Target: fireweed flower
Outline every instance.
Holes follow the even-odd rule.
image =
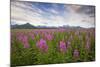
[[[63,28],[59,29],[59,32],[64,32],[65,30],[66,29],[61,29]]]
[[[39,39],[41,40],[37,42],[36,46],[43,52],[47,52],[48,51],[48,47],[45,40],[43,39]]]
[[[23,41],[24,47],[25,48],[29,48],[28,37],[29,36],[24,35],[23,38],[22,43]]]
[[[65,53],[67,49],[66,47],[66,43],[64,41],[60,41],[60,47],[59,45],[60,49],[60,52]]]
[[[29,32],[30,37],[34,40],[34,34],[30,33]]]
[[[46,34],[45,36],[47,40],[52,40],[53,38],[54,37],[50,34]]]
[[[22,43],[24,46],[24,48],[29,48],[28,38],[29,37],[23,34],[20,35],[17,36],[17,37],[20,42],[22,42]]]
[[[36,31],[33,33],[37,36],[39,33],[40,32]]]
[[[25,34],[19,33],[17,34],[17,38],[19,41],[23,40],[23,35]]]
[[[75,57],[79,57],[79,52],[76,48],[73,52],[73,56]]]

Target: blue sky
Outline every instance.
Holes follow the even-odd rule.
[[[79,26],[87,28],[92,27],[96,26],[95,25],[95,7],[93,6],[80,5],[62,4],[52,3],[48,3],[32,2],[22,1],[24,2],[17,1],[19,2],[15,1],[12,1],[11,4],[11,22],[12,26],[14,24],[22,24],[29,23],[35,26],[55,26],[57,27],[65,25],[75,26]]]

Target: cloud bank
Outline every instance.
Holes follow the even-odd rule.
[[[12,26],[14,24],[22,24],[29,23],[36,26],[57,26],[55,27],[66,25],[74,26],[78,26],[87,28],[91,27],[95,27],[95,6],[79,5],[63,4],[52,3],[48,3],[32,2],[28,2],[22,1],[24,2],[20,1],[22,2],[14,1],[12,1],[11,4],[11,22]]]

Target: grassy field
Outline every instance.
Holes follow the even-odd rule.
[[[64,63],[81,62],[85,62],[94,61],[95,59],[95,30],[93,29],[76,29],[78,30],[74,29],[11,29],[11,65],[13,66],[32,65],[49,64],[53,64]]]

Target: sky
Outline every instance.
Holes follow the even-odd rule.
[[[53,26],[57,27],[62,26],[78,26],[86,28],[95,27],[95,6],[86,5],[82,5],[66,4],[50,3],[36,2],[20,1],[12,1],[11,4],[11,25],[17,24],[21,25],[22,24],[29,23],[35,26],[50,26],[48,27]]]

